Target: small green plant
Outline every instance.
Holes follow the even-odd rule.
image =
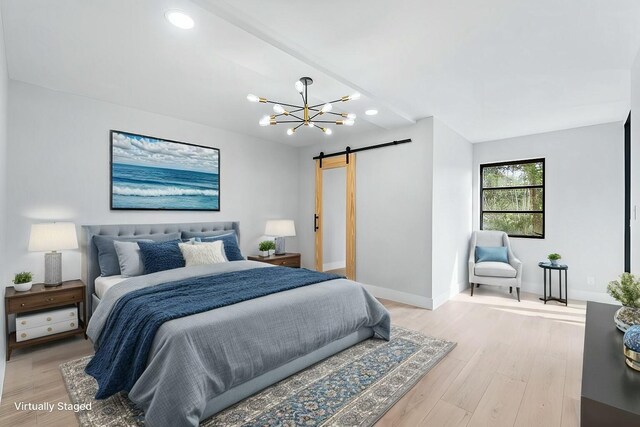
[[[628,273],[623,273],[620,278],[620,281],[613,281],[608,284],[607,289],[608,294],[619,302],[624,306],[634,308],[640,308],[640,280],[635,280],[635,275]]]
[[[557,261],[561,259],[561,255],[557,253],[552,253],[548,255],[549,262],[550,261]]]
[[[14,285],[15,284],[20,284],[27,283],[32,281],[32,273],[30,272],[21,272],[16,274],[13,280]]]
[[[259,244],[259,250],[263,252],[269,251],[270,250],[275,249],[275,242],[270,240],[264,240],[266,241],[261,241]]]

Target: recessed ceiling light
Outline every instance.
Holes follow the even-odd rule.
[[[376,109],[368,109],[370,110],[366,110],[365,113],[366,115],[373,116],[378,114],[378,110]]]
[[[195,26],[194,21],[190,16],[183,12],[178,10],[170,10],[165,13],[166,19],[171,23],[177,27],[183,29],[191,29]]]

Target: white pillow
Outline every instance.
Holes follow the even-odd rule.
[[[228,262],[224,254],[223,241],[217,241],[204,245],[195,245],[187,243],[179,243],[179,247],[185,260],[185,266],[189,267],[190,266],[214,264]]]

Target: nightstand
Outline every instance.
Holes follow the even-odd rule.
[[[254,256],[249,256],[248,260],[256,261],[270,264],[274,265],[281,266],[296,268],[301,268],[301,255],[298,253],[286,253],[283,255],[273,255],[268,257]]]
[[[7,342],[6,359],[8,361],[13,349],[27,347],[60,339],[75,335],[82,334],[87,340],[86,331],[87,308],[86,303],[86,285],[80,280],[65,281],[61,285],[54,287],[46,287],[42,284],[34,284],[30,291],[18,292],[12,287],[7,287],[5,295],[5,322]],[[80,317],[80,304],[82,304],[82,318],[77,319],[77,328],[54,334],[17,342],[15,332],[9,333],[9,315],[31,313],[67,306],[76,306]]]

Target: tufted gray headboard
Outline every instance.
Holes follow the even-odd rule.
[[[81,231],[82,271],[82,279],[87,287],[87,311],[90,316],[93,311],[92,303],[95,290],[95,280],[100,274],[97,249],[93,242],[93,236],[97,235],[119,237],[135,237],[136,235],[165,234],[179,232],[201,232],[214,231],[235,230],[239,240],[240,236],[239,222],[230,222],[177,223],[169,224],[143,224],[87,225],[82,226]]]

